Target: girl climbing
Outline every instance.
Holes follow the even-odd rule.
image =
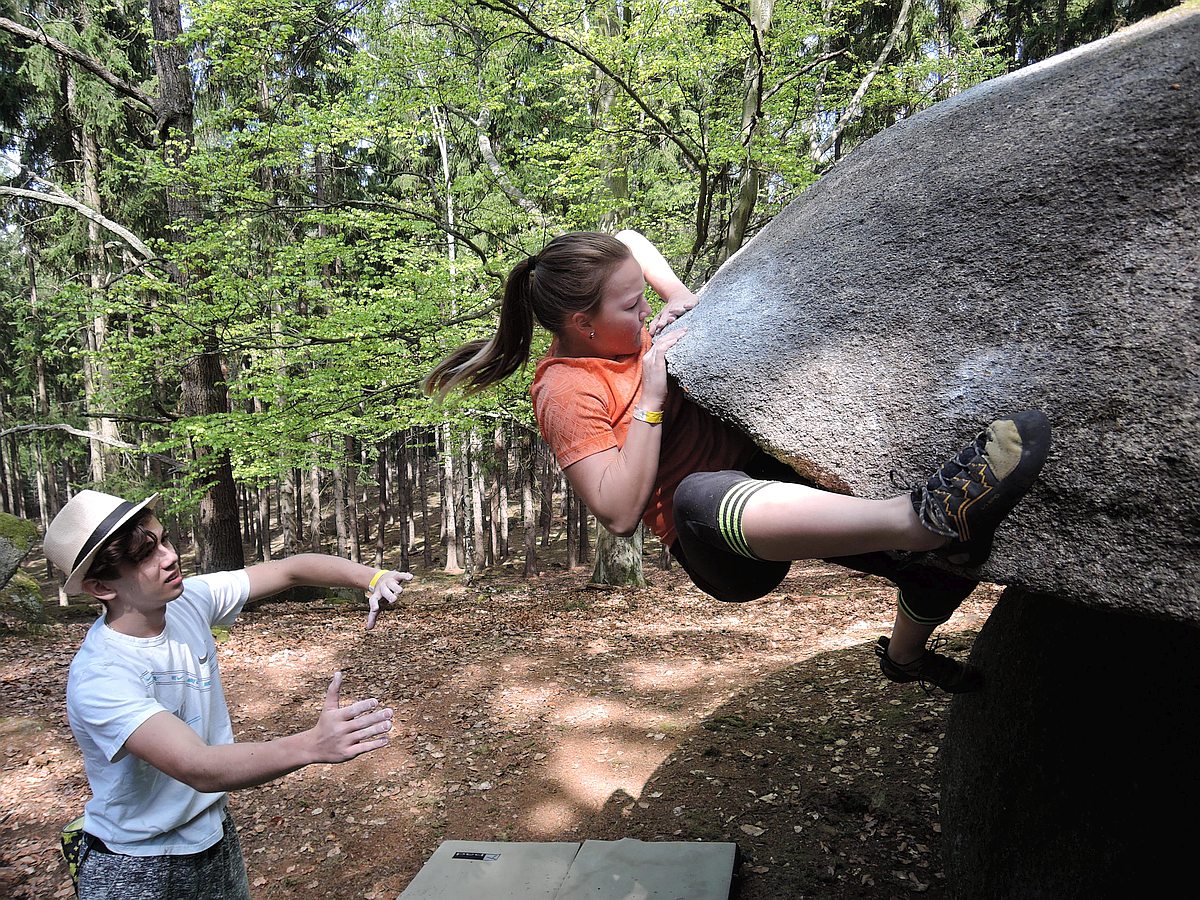
[[[458,387],[474,393],[502,380],[528,362],[534,319],[554,335],[550,350],[538,364],[531,390],[538,425],[572,486],[608,531],[631,535],[640,520],[664,542],[696,585],[719,600],[744,601],[764,596],[782,581],[794,559],[823,558],[891,579],[900,589],[891,638],[881,637],[876,648],[883,674],[892,681],[930,683],[950,692],[977,690],[981,683],[979,672],[925,646],[935,627],[947,619],[978,582],[918,562],[929,550],[963,566],[977,567],[987,558],[996,526],[1029,489],[1046,459],[1050,442],[1049,421],[1038,411],[999,418],[913,492],[881,501],[838,494],[805,485],[794,471],[758,450],[745,435],[691,403],[667,376],[665,355],[687,329],[656,335],[698,303],[656,248],[635,231],[616,235],[582,232],[557,236],[538,254],[516,263],[506,283],[497,335],[458,347],[425,380],[426,391],[442,396]],[[645,295],[647,281],[666,303],[653,319]]]

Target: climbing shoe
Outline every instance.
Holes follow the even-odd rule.
[[[1048,418],[1041,411],[1028,411],[994,421],[970,444],[930,476],[926,483],[911,492],[911,501],[921,523],[930,530],[952,540],[935,553],[953,564],[974,568],[986,561],[991,550],[995,529],[1031,487],[1045,463],[1051,445],[1051,430]]]
[[[961,663],[950,657],[933,651],[939,642],[935,642],[919,659],[901,666],[887,656],[889,638],[880,636],[874,651],[880,662],[881,671],[886,678],[897,683],[918,682],[926,694],[930,694],[930,686],[935,686],[948,693],[964,693],[977,691],[982,688],[982,674],[978,669]]]

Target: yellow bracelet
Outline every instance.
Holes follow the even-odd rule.
[[[379,570],[373,577],[370,582],[368,587],[368,591],[374,590],[378,582],[383,575],[386,574],[387,570]]]
[[[655,411],[646,410],[639,407],[633,411],[633,418],[651,425],[657,425],[663,423],[663,411],[659,410]]]

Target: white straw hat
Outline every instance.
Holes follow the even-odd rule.
[[[82,593],[82,583],[96,555],[109,538],[144,509],[157,507],[158,493],[138,503],[133,503],[116,496],[90,490],[83,490],[76,494],[50,523],[43,541],[43,547],[46,557],[61,570],[69,573],[65,585],[67,594]]]

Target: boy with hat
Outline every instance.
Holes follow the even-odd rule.
[[[92,626],[71,665],[67,690],[68,720],[81,750],[93,796],[85,808],[77,877],[80,897],[161,900],[180,897],[249,898],[246,870],[236,832],[226,809],[226,791],[264,783],[312,763],[339,763],[387,745],[392,713],[370,698],[339,707],[340,673],[335,673],[316,724],[308,730],[268,741],[235,743],[220,679],[211,626],[231,624],[246,602],[297,585],[361,588],[370,592],[368,629],[401,591],[411,574],[380,570],[323,554],[304,554],[235,571],[182,578],[177,554],[155,513],[157,494],[139,503],[85,489],[72,498],[48,527],[43,545],[48,559],[68,574],[67,593],[87,593],[105,605],[104,615]]]

